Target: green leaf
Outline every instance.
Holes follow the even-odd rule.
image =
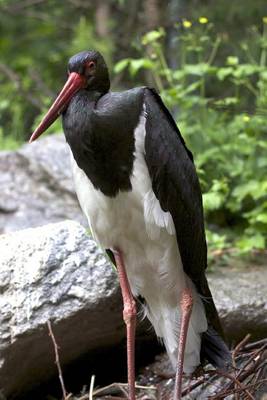
[[[173,78],[177,80],[183,79],[186,75],[186,71],[183,69],[179,69],[181,70],[177,70],[173,72]]]
[[[226,62],[228,65],[235,66],[239,64],[239,58],[235,56],[228,56]]]
[[[209,248],[223,249],[228,247],[227,242],[227,237],[226,235],[222,235],[216,232],[214,232],[208,229],[205,230],[206,233],[207,241]]]
[[[233,76],[236,78],[244,78],[259,72],[259,67],[258,65],[248,64],[244,64],[237,66],[237,67],[233,72]]]
[[[142,59],[131,59],[129,65],[130,72],[132,76],[135,76],[139,70],[143,68],[146,69],[153,69],[154,65],[154,64],[151,60],[144,58],[140,58]]]
[[[250,196],[254,199],[260,199],[258,198],[263,197],[266,195],[267,187],[267,181],[263,182],[255,180],[251,180],[242,184],[237,186],[233,191],[233,196],[237,198],[240,201],[244,200],[245,197]]]
[[[218,209],[219,209],[222,204],[223,200],[220,194],[215,192],[211,192],[203,194],[203,203],[205,210],[212,211]]]
[[[200,63],[196,64],[189,64],[185,65],[184,69],[185,73],[189,75],[193,75],[202,76],[208,73],[215,73],[217,70],[217,68],[209,65],[208,63]]]
[[[244,252],[248,252],[254,249],[264,249],[265,247],[265,239],[263,235],[258,233],[253,236],[249,237],[244,236],[243,238],[236,240],[236,242],[235,242],[237,247]]]
[[[261,213],[255,217],[255,221],[257,222],[261,222],[262,223],[267,224],[267,213]]]
[[[131,59],[127,58],[125,59],[124,59],[116,63],[114,67],[114,71],[115,73],[119,73],[123,71],[123,70],[127,68],[130,62],[130,60]]]
[[[228,106],[237,104],[239,101],[240,100],[236,97],[225,97],[225,98],[218,100],[214,101],[213,104],[219,106]]]
[[[147,45],[152,43],[156,41],[165,35],[165,30],[164,32],[163,28],[159,28],[158,30],[154,30],[149,32],[142,37],[142,43],[143,45]]]
[[[232,75],[234,70],[233,69],[232,67],[226,67],[224,68],[220,68],[217,72],[217,76],[219,80],[223,80],[228,77]]]

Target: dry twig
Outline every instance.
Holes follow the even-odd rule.
[[[218,400],[223,399],[227,396],[231,395],[235,395],[237,399],[240,399],[242,392],[246,394],[247,398],[254,399],[252,395],[248,390],[254,389],[254,391],[266,381],[266,379],[261,379],[264,369],[267,365],[266,355],[267,341],[259,341],[252,344],[247,344],[248,338],[248,334],[236,347],[232,352],[233,362],[233,367],[231,382],[226,385],[215,395],[209,398],[212,400]],[[250,352],[251,348],[255,351]],[[239,365],[237,369],[237,361]],[[228,374],[230,379],[231,375]],[[262,346],[258,348],[261,344]],[[237,357],[238,352],[239,356]]]
[[[89,393],[89,400],[93,400],[93,395],[94,385],[95,379],[95,375],[92,375],[90,384]]]
[[[66,400],[70,399],[71,394],[67,394],[67,393],[64,382],[62,371],[60,363],[59,354],[58,352],[59,348],[56,341],[55,337],[52,330],[51,322],[48,319],[47,324],[49,332],[49,336],[51,337],[53,343],[55,355],[55,361],[58,371],[59,378],[62,390],[63,395],[63,399]]]

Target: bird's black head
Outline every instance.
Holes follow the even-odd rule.
[[[68,66],[68,72],[70,73],[75,72],[82,76],[86,78],[87,86],[85,87],[89,90],[96,90],[102,93],[104,93],[108,91],[110,87],[110,83],[108,69],[104,59],[100,53],[93,50],[81,52],[73,56],[69,59]]]
[[[68,105],[71,99],[79,90],[84,89],[91,91],[96,91],[102,94],[108,92],[110,85],[109,75],[107,66],[101,54],[96,51],[86,51],[79,53],[70,58],[68,65],[68,69],[69,77],[63,88],[45,116],[30,138],[30,142],[31,142],[38,138],[58,117]]]

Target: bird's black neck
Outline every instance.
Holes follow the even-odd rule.
[[[142,95],[134,92],[130,97],[125,91],[123,94],[110,92],[105,94],[94,91],[80,90],[72,99],[67,109],[63,115],[63,126],[66,139],[70,146],[75,160],[78,165],[85,173],[96,188],[101,190],[106,195],[112,197],[116,195],[119,191],[126,191],[131,190],[131,184],[130,179],[133,167],[134,153],[134,130],[137,126],[142,109]]]
[[[85,89],[81,91],[79,91],[76,95],[78,101],[79,96],[80,97],[86,97],[88,103],[92,103],[90,102],[96,103],[101,97],[107,93],[107,92],[100,90],[95,89],[97,90],[89,89],[91,90]]]

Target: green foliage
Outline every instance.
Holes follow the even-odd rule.
[[[0,127],[0,149],[3,150],[15,150],[19,147],[21,146],[22,142],[21,142],[12,136],[5,136],[3,135],[3,131]]]
[[[105,54],[105,59],[108,64],[112,63],[111,62],[111,56],[113,48],[111,42],[107,38],[103,39],[99,38],[94,31],[93,24],[89,24],[87,19],[83,16],[81,16],[79,21],[76,27],[75,26],[72,42],[68,49],[69,57],[85,49],[96,49],[103,54]]]
[[[207,224],[207,237],[209,244],[211,259],[216,252],[217,255],[234,248],[236,253],[248,254],[253,250],[265,249],[267,237],[267,130],[266,121],[267,111],[267,25],[263,22],[262,31],[253,31],[254,43],[254,57],[249,56],[247,42],[241,42],[238,57],[234,54],[226,54],[222,63],[220,51],[225,51],[224,37],[215,33],[214,27],[207,18],[203,17],[193,22],[186,20],[177,25],[177,43],[180,55],[178,68],[171,70],[164,54],[164,43],[165,33],[163,29],[150,32],[144,36],[142,41],[145,57],[137,59],[128,58],[119,62],[115,67],[115,73],[127,68],[132,76],[145,68],[151,71],[155,83],[164,101],[176,114],[176,119],[189,147],[193,150],[203,192],[203,200]]]
[[[0,144],[0,148],[16,141],[20,143],[28,139],[36,123],[45,112],[66,78],[66,62],[70,56],[80,51],[92,48],[98,49],[104,53],[109,61],[112,51],[111,38],[100,39],[95,33],[94,24],[94,15],[88,11],[89,5],[85,5],[81,8],[70,2],[65,4],[53,0],[49,2],[38,2],[30,7],[23,3],[20,8],[20,2],[13,2],[9,0],[3,0],[0,4],[0,51],[1,55],[0,68],[1,93],[0,108],[0,126],[3,132]],[[60,123],[54,125],[51,131],[62,130]]]

